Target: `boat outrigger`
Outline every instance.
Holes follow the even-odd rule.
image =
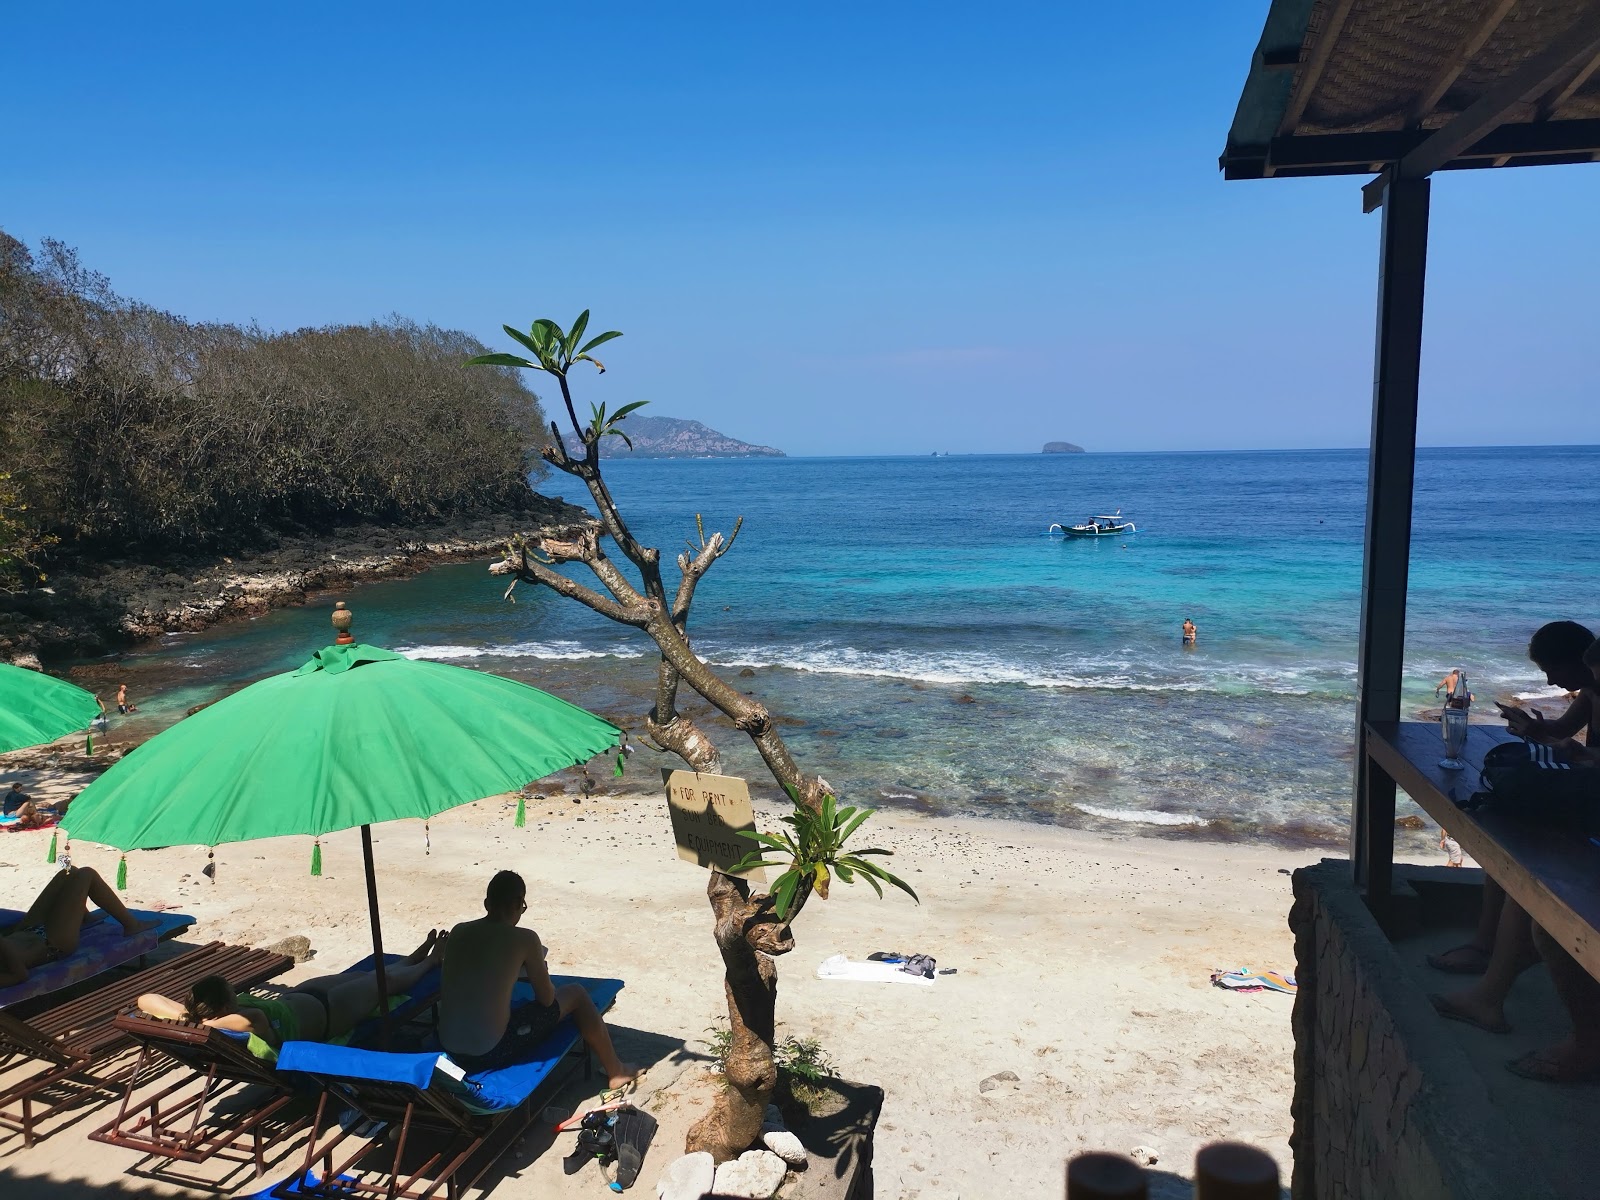
[[[1115,536],[1137,532],[1135,524],[1131,521],[1124,518],[1119,508],[1114,514],[1095,516],[1085,523],[1069,526],[1064,526],[1057,523],[1050,526],[1048,532],[1059,530],[1066,536],[1072,538],[1090,538]]]

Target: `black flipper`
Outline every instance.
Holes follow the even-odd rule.
[[[630,1188],[637,1179],[658,1124],[653,1116],[634,1108],[626,1108],[618,1111],[614,1127],[614,1134],[618,1166],[617,1183],[623,1189]]]

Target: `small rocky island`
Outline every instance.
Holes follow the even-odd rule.
[[[1083,447],[1076,444],[1064,441],[1051,441],[1044,444],[1042,452],[1046,454],[1079,454],[1087,452]]]
[[[784,457],[784,452],[778,449],[743,442],[716,431],[698,421],[656,416],[630,415],[623,426],[633,444],[632,449],[618,437],[606,437],[601,444],[601,458]],[[581,456],[581,448],[570,435],[567,439],[569,452]]]

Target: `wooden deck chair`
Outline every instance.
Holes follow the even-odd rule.
[[[53,1114],[99,1094],[108,1099],[143,1076],[144,1062],[130,1061],[134,1040],[116,1024],[118,1014],[132,1005],[140,994],[153,991],[185,993],[197,979],[219,973],[240,987],[259,983],[287,969],[293,961],[283,955],[215,942],[194,949],[25,1018],[0,1010],[0,1125],[21,1132],[26,1146],[38,1140],[38,1125]]]
[[[176,1082],[154,1093],[139,1096],[131,1079],[114,1120],[89,1134],[91,1140],[185,1163],[203,1163],[228,1154],[248,1136],[257,1175],[264,1171],[267,1153],[310,1123],[313,1097],[307,1079],[283,1071],[248,1051],[248,1037],[196,1024],[159,1020],[132,1011],[117,1018],[116,1026],[141,1045],[141,1061],[167,1061],[188,1069]],[[439,972],[426,974],[389,1014],[393,1021],[414,1016],[437,998]],[[380,1022],[374,1017],[357,1028],[352,1038],[376,1035]],[[371,969],[370,955],[348,970]]]
[[[280,1054],[279,1069],[303,1072],[321,1088],[313,1130],[300,1173],[271,1189],[273,1197],[336,1197],[340,1200],[425,1200],[443,1189],[448,1197],[457,1198],[495,1164],[566,1079],[565,1067],[585,1062],[586,1052],[570,1017],[554,1030],[527,1063],[469,1075],[437,1051],[415,1054],[387,1053],[301,1042],[286,1043]],[[555,977],[554,983],[581,983],[602,1012],[609,1010],[624,985],[620,979]],[[360,1144],[338,1155],[335,1151],[352,1139]],[[377,1146],[377,1135],[389,1139],[389,1147]]]

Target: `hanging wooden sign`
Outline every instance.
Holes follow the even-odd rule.
[[[673,833],[680,858],[700,866],[730,874],[729,868],[760,846],[752,840],[736,836],[739,830],[755,831],[755,823],[747,782],[740,778],[678,770],[663,769]],[[757,883],[765,883],[765,871],[759,869],[737,876]]]

